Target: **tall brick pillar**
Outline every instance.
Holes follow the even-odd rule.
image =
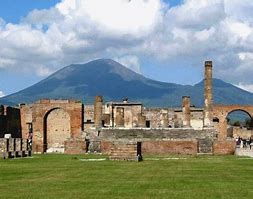
[[[185,127],[189,127],[187,128],[191,127],[190,121],[191,119],[190,104],[190,97],[188,96],[183,96],[182,99],[182,104],[183,120],[183,126]]]
[[[96,128],[101,128],[102,126],[102,110],[103,100],[102,96],[95,96],[94,109],[94,124]]]
[[[212,86],[212,61],[206,61],[205,64],[205,71],[204,88],[204,116],[203,121],[204,127],[209,127],[213,126],[213,120],[212,122],[213,116],[213,103]]]

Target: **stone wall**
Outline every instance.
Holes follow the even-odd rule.
[[[101,152],[101,153],[109,155],[112,147],[112,141],[104,141],[104,140],[100,142]]]
[[[119,160],[136,161],[140,160],[142,159],[138,159],[137,151],[137,142],[129,141],[113,141],[111,145],[111,149],[109,155],[109,159],[112,160]],[[141,155],[140,153],[139,155]]]
[[[233,127],[232,128],[232,132],[233,130],[232,134],[234,138],[239,137],[240,135],[240,137],[245,139],[253,136],[253,130],[248,130],[247,128]]]
[[[213,153],[212,143],[216,138],[216,132],[211,129],[202,130],[186,129],[102,129],[100,133],[99,138],[101,141],[101,152],[105,154],[110,154],[110,151],[114,142],[142,142],[142,152],[143,156],[151,154],[157,155],[162,154],[191,154],[193,155],[199,153]]]
[[[84,122],[84,129],[88,129],[92,127],[94,127],[94,105],[84,105],[84,116],[83,114]]]
[[[215,155],[219,155],[234,154],[235,150],[236,144],[234,140],[217,140],[213,142],[213,152]]]
[[[151,141],[143,141],[142,144],[142,152],[143,156],[153,154],[153,155],[166,154],[189,154],[194,155],[192,154],[197,154],[198,150],[198,145],[196,140],[194,141],[175,140],[173,141],[155,141],[149,140]]]
[[[166,139],[190,140],[201,139],[212,139],[216,137],[216,133],[214,129],[197,130],[191,129],[102,129],[100,133],[100,139],[110,140],[119,139],[130,139],[128,140],[139,139],[141,140],[146,139],[150,139],[154,140],[159,139],[159,140]]]
[[[64,125],[70,125],[70,138],[77,138],[81,136],[81,132],[83,128],[83,107],[81,101],[71,100],[55,100],[43,99],[45,100],[40,100],[33,104],[29,105],[21,105],[21,112],[22,134],[22,138],[27,138],[29,134],[28,129],[27,123],[31,123],[33,127],[33,147],[36,152],[45,152],[47,149],[48,139],[47,141],[49,130],[50,130],[48,118],[55,110],[61,110],[69,116],[69,124]],[[57,116],[56,120],[60,120],[60,118],[64,116],[64,114],[60,114],[62,115]],[[56,131],[61,131],[60,126],[59,129],[53,129]],[[65,120],[61,122],[66,122],[65,118]],[[58,143],[57,139],[55,143]]]
[[[2,138],[0,138],[0,157],[4,158],[4,159],[8,158],[21,157],[31,156],[32,152],[32,149],[27,139],[15,138],[8,139]]]
[[[87,151],[87,146],[85,140],[81,139],[68,139],[70,140],[66,140],[64,144],[64,153],[67,154],[85,154]]]

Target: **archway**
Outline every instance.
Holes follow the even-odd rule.
[[[253,125],[253,121],[251,115],[247,111],[240,109],[235,109],[237,110],[233,110],[228,113],[226,118],[227,126],[227,133],[228,137],[249,137],[251,136],[251,132]]]
[[[44,118],[44,128],[43,151],[46,152],[64,152],[64,141],[71,137],[71,133],[70,118],[69,114],[64,110],[59,108],[55,108],[47,112]]]

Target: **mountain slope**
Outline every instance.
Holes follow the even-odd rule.
[[[138,101],[142,102],[147,106],[181,106],[181,99],[183,95],[190,95],[192,103],[197,106],[203,106],[203,81],[193,86],[186,85],[186,86],[170,83],[166,83],[152,80],[145,77],[132,71],[120,64],[110,59],[99,59],[85,64],[80,64],[70,65],[58,71],[47,78],[32,86],[18,92],[2,98],[0,98],[0,103],[4,103],[8,102],[12,104],[23,103],[30,103],[42,98],[71,98],[83,100],[84,103],[93,103],[94,95],[102,95],[106,101],[112,100],[115,101],[127,97],[132,101]],[[230,104],[248,104],[253,103],[253,94],[217,79],[214,79],[214,99],[215,103]]]

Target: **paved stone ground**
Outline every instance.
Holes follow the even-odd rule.
[[[246,148],[236,148],[235,153],[235,155],[240,156],[248,156],[253,158],[253,147],[252,149]]]

